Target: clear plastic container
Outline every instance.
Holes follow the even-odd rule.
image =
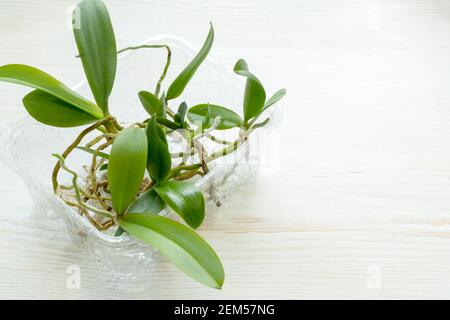
[[[29,116],[5,129],[1,136],[1,156],[25,181],[39,213],[45,214],[72,235],[77,244],[90,254],[114,276],[129,279],[148,273],[153,261],[157,256],[156,251],[147,245],[125,235],[117,237],[99,231],[87,220],[66,204],[52,192],[51,173],[56,160],[50,154],[62,152],[79,133],[80,128],[61,129],[42,125]],[[277,122],[280,114],[280,107],[275,105],[262,120],[268,116],[272,118],[268,125],[255,131],[246,142],[234,152],[211,163],[209,173],[195,182],[205,194],[207,220],[214,214],[218,201],[222,203],[255,173],[260,161],[260,150],[263,145],[269,143],[268,134]],[[136,51],[129,51],[120,55],[114,88],[110,99],[111,113],[124,123],[132,123],[146,118],[146,114],[141,106],[137,93],[142,90],[153,91],[166,60],[166,51],[162,49],[141,49]],[[245,80],[231,72],[232,66],[226,69],[207,59],[198,70],[181,97],[171,107],[176,109],[181,101],[186,101],[191,106],[200,103],[212,103],[225,106],[241,114]],[[172,62],[166,79],[163,84],[163,89],[184,68],[197,51],[178,38],[167,36],[156,36],[148,39],[141,44],[168,44],[172,50]],[[68,158],[68,165],[78,170],[90,160],[87,154],[79,152]],[[73,88],[85,97],[92,98],[88,84],[84,81]],[[237,137],[237,132],[219,132],[216,136]],[[171,149],[177,149],[176,141],[170,141]],[[206,146],[207,150],[218,146],[211,142]],[[161,214],[172,215],[167,208]]]

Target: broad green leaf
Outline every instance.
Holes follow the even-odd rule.
[[[211,23],[209,32],[207,37],[201,49],[193,59],[171,84],[167,92],[167,100],[176,98],[181,95],[183,91],[201,64],[205,59],[209,52],[212,46],[214,39],[214,29]]]
[[[183,128],[187,111],[187,106],[186,102],[182,102],[179,106],[178,110],[174,117],[174,121],[180,124],[180,127]]]
[[[196,123],[201,123],[203,128],[205,129],[211,126],[213,120],[217,117],[221,117],[222,120],[216,129],[221,130],[229,129],[235,127],[240,127],[243,121],[240,116],[233,111],[229,109],[217,105],[205,104],[200,104],[190,108],[188,113],[188,117],[191,122]]]
[[[285,96],[286,92],[286,89],[280,89],[265,103],[263,108],[261,112],[265,111],[267,109],[276,103]]]
[[[154,188],[159,195],[176,213],[180,215],[189,226],[196,228],[200,226],[204,219],[205,213],[205,206],[203,194],[201,192],[195,184],[185,181],[167,181],[159,185],[157,184]]]
[[[9,65],[0,66],[0,81],[15,83],[41,90],[83,111],[99,119],[103,118],[103,110],[88,100],[78,94],[50,75],[40,70],[30,66],[17,64],[11,64]]]
[[[157,193],[154,189],[150,189],[139,196],[136,200],[130,207],[127,211],[135,213],[154,214],[157,214],[165,208],[165,203]]]
[[[164,132],[161,128],[156,121],[156,116],[153,116],[148,123],[146,130],[148,145],[147,170],[154,181],[158,182],[166,178],[171,168],[171,157],[168,148],[166,137]]]
[[[106,152],[99,151],[86,147],[80,146],[75,147],[80,150],[84,151],[88,153],[93,154],[95,153],[98,156],[105,159],[109,159],[109,154],[105,153]]]
[[[98,119],[91,115],[62,100],[59,99],[41,90],[34,90],[23,98],[23,103],[26,109],[31,116],[38,121],[45,124],[57,127],[74,127],[88,124],[97,121]]]
[[[159,99],[152,93],[146,91],[142,91],[138,94],[141,102],[143,106],[148,113],[148,114],[152,116],[158,112],[159,103]]]
[[[209,287],[220,289],[223,284],[225,275],[221,261],[210,245],[192,230],[186,226],[165,217],[157,215],[152,215],[136,214],[130,213],[119,218],[119,225],[128,233],[138,239],[152,246],[158,250],[183,272],[197,281]]]
[[[108,100],[113,87],[116,71],[117,62],[116,43],[113,29],[107,8],[101,0],[83,0],[78,4],[73,13],[73,30],[79,53],[88,82],[97,103],[106,113],[108,110]]]
[[[250,74],[246,61],[240,58],[235,65],[234,70],[236,74],[243,76],[247,78],[243,102],[244,120],[246,122],[252,118],[259,115],[262,111],[266,98],[266,94],[264,89],[260,81],[251,73]]]
[[[112,204],[115,211],[119,214],[123,214],[134,200],[137,192],[141,185],[144,176],[147,158],[147,141],[145,133],[142,129],[134,127],[130,127],[123,130],[118,134],[113,143],[109,158],[108,169],[108,177],[112,200]]]

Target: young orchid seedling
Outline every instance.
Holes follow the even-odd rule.
[[[201,49],[168,87],[165,91],[162,85],[170,66],[172,51],[167,44],[152,44],[130,47],[117,51],[114,32],[107,8],[101,0],[83,0],[76,7],[73,15],[74,23],[73,31],[81,62],[95,103],[77,93],[52,76],[34,67],[18,64],[0,66],[0,81],[11,82],[34,88],[22,100],[25,109],[36,120],[46,125],[65,128],[84,126],[83,130],[61,154],[52,154],[57,159],[52,175],[52,184],[54,192],[101,231],[114,230],[116,237],[126,233],[156,248],[181,270],[200,283],[213,288],[221,288],[224,282],[224,270],[220,259],[211,247],[193,230],[202,225],[205,215],[205,202],[203,194],[191,180],[196,176],[208,175],[210,162],[234,152],[248,139],[251,132],[268,124],[270,117],[258,122],[261,115],[285,95],[286,90],[280,89],[267,101],[264,87],[255,75],[250,72],[247,63],[241,59],[234,65],[234,72],[246,79],[242,117],[230,109],[211,103],[200,103],[190,107],[184,100],[174,110],[173,101],[180,97],[211,50],[214,40],[214,29],[212,25]],[[110,112],[109,98],[113,89],[117,65],[117,54],[124,51],[139,49],[163,49],[167,51],[167,60],[154,91],[142,91],[137,93],[144,109],[149,114],[146,118],[131,125],[120,123]],[[91,161],[84,166],[87,172],[86,180],[79,184],[79,173],[68,167],[66,160],[76,150],[89,154]],[[167,136],[176,131],[186,142],[185,152],[170,153]],[[238,128],[239,132],[237,140],[229,142],[217,138],[213,132]],[[207,155],[202,143],[204,137],[224,148]],[[158,215],[167,206],[176,213],[182,222]],[[69,185],[58,182],[61,170],[72,176]],[[187,163],[187,158],[198,155],[197,163]]]

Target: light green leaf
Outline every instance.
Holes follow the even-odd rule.
[[[118,134],[113,143],[109,158],[108,169],[108,177],[112,200],[112,204],[115,211],[119,214],[123,214],[134,200],[137,192],[141,185],[144,176],[147,158],[147,141],[145,133],[142,129],[134,127],[130,127],[123,130]]]
[[[205,213],[205,206],[203,194],[201,192],[195,184],[185,181],[167,181],[161,184],[157,184],[154,188],[159,195],[176,213],[180,215],[189,226],[196,228],[200,226],[204,219]]]
[[[220,289],[223,284],[225,275],[221,261],[210,245],[192,230],[186,226],[164,217],[156,215],[130,214],[119,217],[119,225],[128,233],[138,239],[154,247],[164,255],[182,271],[197,281],[209,287]]]
[[[38,121],[45,124],[57,127],[74,127],[88,124],[97,121],[98,119],[82,110],[41,90],[34,90],[23,98],[23,103],[26,109],[31,116]]]
[[[127,211],[135,213],[152,214],[157,214],[164,209],[166,204],[156,192],[154,189],[150,189],[139,196],[136,200],[130,207]]]
[[[201,64],[207,56],[212,46],[214,39],[214,29],[211,23],[209,32],[207,37],[201,49],[193,59],[171,84],[167,92],[167,100],[176,98],[181,95],[183,91]]]
[[[148,123],[146,130],[148,145],[147,170],[154,181],[158,182],[166,178],[171,168],[171,157],[168,148],[166,137],[164,132],[156,122],[156,116],[153,116]]]
[[[221,117],[222,121],[217,127],[218,130],[223,130],[241,126],[243,121],[240,116],[233,111],[229,109],[217,105],[207,104],[200,104],[190,108],[188,113],[188,117],[191,122],[196,123],[201,123],[203,128],[204,129],[209,128],[216,117]]]
[[[73,30],[79,53],[88,82],[97,103],[106,113],[108,110],[108,100],[113,87],[116,71],[117,61],[116,42],[112,25],[106,6],[99,0],[83,0],[78,4],[73,13]]]
[[[81,96],[50,75],[40,70],[30,66],[17,64],[12,64],[8,65],[0,66],[0,81],[15,83],[41,90],[83,111],[99,119],[103,118],[103,111],[97,106]]]
[[[286,89],[280,89],[265,103],[261,113],[276,103],[285,96],[286,92]]]
[[[143,106],[148,113],[148,114],[152,116],[158,112],[159,103],[159,99],[152,93],[146,91],[142,91],[138,94],[141,102]]]
[[[266,97],[265,91],[260,81],[251,73],[250,74],[246,61],[240,58],[235,65],[234,70],[236,74],[243,76],[247,78],[243,102],[244,117],[244,121],[247,123],[250,119],[260,114],[264,105]]]
[[[259,123],[255,124],[250,127],[253,129],[255,129],[263,127],[269,123],[270,119],[271,118],[266,118],[265,120]]]

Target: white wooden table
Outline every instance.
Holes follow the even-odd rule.
[[[216,37],[212,57],[230,68],[239,57],[246,57],[254,71],[270,89],[287,88],[284,121],[277,134],[279,165],[248,184],[247,189],[232,198],[232,206],[221,208],[219,219],[199,230],[216,249],[223,260],[227,275],[223,291],[217,291],[202,287],[165,262],[157,264],[150,288],[141,289],[137,283],[115,282],[63,233],[40,218],[22,181],[5,164],[0,164],[0,298],[198,298],[450,298],[450,0],[413,0],[393,1],[359,0],[277,1],[106,1],[110,9],[120,47],[132,45],[155,33],[176,34],[199,47],[210,21],[215,23]],[[72,85],[84,76],[79,62],[71,56],[76,52],[68,20],[76,0],[0,0],[0,64],[25,63],[44,69]],[[25,116],[24,110],[12,106],[28,89],[0,83],[0,128]],[[79,265],[81,270],[81,289],[68,289],[66,269],[72,265]]]

